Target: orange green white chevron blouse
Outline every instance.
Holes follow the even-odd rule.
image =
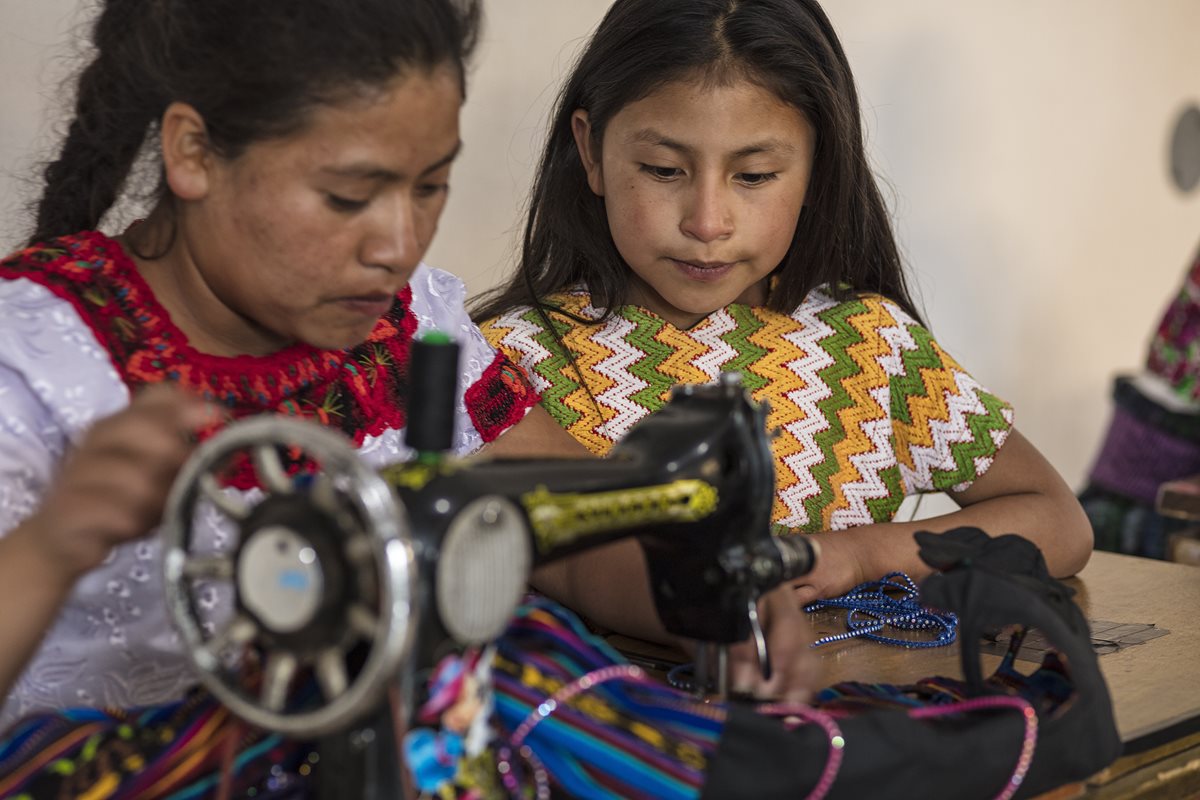
[[[566,313],[549,312],[561,344],[533,308],[518,308],[481,324],[485,337],[528,373],[549,413],[592,452],[603,455],[640,419],[662,406],[674,384],[713,382],[722,371],[738,370],[755,400],[770,402],[768,425],[780,431],[772,444],[776,460],[774,522],[803,531],[837,530],[891,519],[908,493],[964,489],[987,470],[1012,427],[1012,408],[973,380],[933,339],[930,332],[893,303],[875,294],[843,302],[815,290],[792,315],[737,303],[718,310],[689,330],[680,330],[643,307],[625,306],[602,323],[603,310],[592,307],[586,290],[552,295],[547,304]],[[575,366],[565,357],[562,344],[570,350]]]

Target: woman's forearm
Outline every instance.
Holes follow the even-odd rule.
[[[35,653],[44,635],[52,624],[71,589],[72,582],[63,569],[49,562],[34,541],[39,534],[35,521],[31,520],[14,529],[0,539],[0,584],[5,590],[6,602],[0,605],[0,698],[6,697],[31,656]]]

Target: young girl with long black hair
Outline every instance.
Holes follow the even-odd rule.
[[[911,532],[974,525],[997,534],[1019,532],[1039,544],[1054,575],[1071,575],[1084,566],[1091,551],[1091,531],[1078,503],[1057,472],[1013,426],[1013,409],[973,379],[931,336],[911,298],[895,238],[865,152],[858,100],[849,64],[829,20],[815,0],[617,0],[592,37],[561,92],[532,192],[520,261],[513,277],[472,309],[487,337],[529,373],[548,412],[590,450],[601,455],[642,417],[660,407],[673,384],[712,381],[723,371],[738,370],[756,398],[770,403],[776,461],[775,521],[783,528],[819,536],[823,554],[817,569],[797,586],[799,602],[835,595],[897,569],[917,579],[926,574]],[[607,625],[620,626],[633,612],[620,585],[596,595],[585,571],[565,567],[543,587],[553,596]],[[905,495],[947,491],[962,509],[918,524],[892,521]],[[637,563],[637,548],[620,543],[592,562]]]

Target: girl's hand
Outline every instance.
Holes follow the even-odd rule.
[[[814,569],[808,574],[793,582],[795,602],[801,607],[816,600],[840,596],[868,579],[863,563],[856,549],[857,541],[853,535],[843,531],[818,534],[821,550]]]
[[[796,702],[807,702],[818,685],[821,670],[819,661],[811,649],[812,638],[809,624],[795,598],[791,586],[783,585],[770,592],[759,601],[758,613],[767,642],[772,674],[770,680],[763,681],[756,648],[752,640],[732,647],[730,651],[730,688],[734,693],[751,694],[759,698]]]
[[[154,386],[138,394],[127,409],[94,424],[76,450],[68,455],[60,472],[36,513],[14,530],[54,573],[70,583],[100,564],[114,546],[144,535],[159,524],[171,484],[194,446],[194,433],[219,419],[215,408],[172,387]]]

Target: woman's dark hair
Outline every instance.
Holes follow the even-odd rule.
[[[204,117],[210,144],[219,155],[232,159],[254,142],[299,131],[314,105],[381,85],[405,70],[452,66],[465,78],[465,63],[475,44],[481,14],[478,0],[106,0],[93,27],[94,58],[79,74],[73,119],[57,158],[44,169],[44,191],[38,205],[32,243],[94,227],[118,198],[147,136],[153,135],[166,107],[177,100],[192,105]]]
[[[576,109],[587,110],[595,146],[599,147],[608,121],[627,105],[676,80],[698,79],[719,84],[741,79],[754,81],[803,113],[815,131],[814,163],[804,207],[789,251],[778,268],[768,306],[790,314],[813,288],[824,285],[840,299],[861,292],[878,292],[921,319],[908,291],[890,219],[866,157],[857,93],[846,56],[827,16],[815,0],[616,0],[597,29],[560,94],[530,198],[519,267],[508,283],[484,295],[473,306],[473,316],[481,321],[520,306],[543,307],[548,294],[581,284],[590,290],[593,305],[610,313],[625,302],[629,275],[609,232],[603,199],[591,193],[572,133],[571,116]]]

